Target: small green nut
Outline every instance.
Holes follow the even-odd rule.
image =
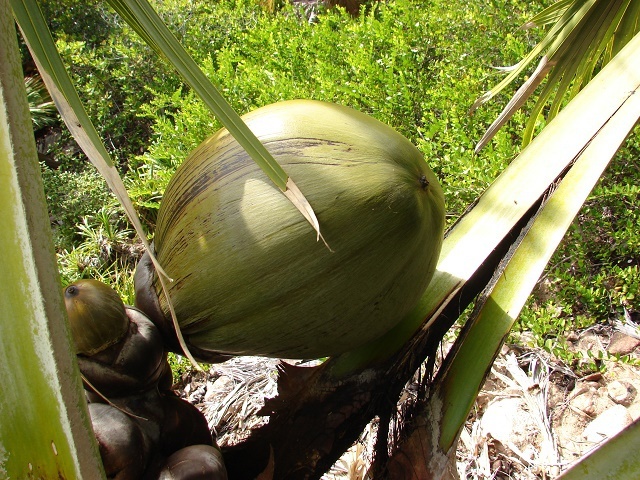
[[[91,279],[82,279],[71,284],[64,289],[64,298],[72,335],[76,348],[76,353],[89,356],[93,355],[120,341],[128,331],[130,322],[126,312],[124,304],[118,294],[110,287],[99,281]]]

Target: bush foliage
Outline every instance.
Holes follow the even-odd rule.
[[[433,0],[426,2],[406,0],[370,3],[356,18],[339,9],[286,5],[274,15],[252,0],[221,0],[217,2],[169,0],[154,4],[181,41],[239,114],[270,103],[293,98],[308,98],[339,103],[359,109],[396,128],[419,147],[445,189],[449,222],[453,222],[484,190],[519,151],[520,135],[527,111],[518,114],[481,153],[474,155],[473,146],[506,102],[503,96],[470,116],[467,111],[477,97],[502,77],[492,66],[515,64],[532,46],[541,32],[517,30],[524,22],[552,0],[533,3],[521,0],[500,2]],[[73,0],[43,2],[60,49],[71,70],[89,112],[119,164],[131,194],[151,234],[160,199],[169,178],[191,149],[221,126],[203,105],[162,62],[154,60],[148,48],[110,11]],[[640,144],[636,131],[590,198],[549,267],[540,288],[524,312],[518,328],[533,331],[536,344],[552,349],[563,332],[621,315],[623,307],[640,308],[637,296],[640,275],[638,163]],[[105,235],[114,245],[132,237],[115,215],[97,214],[104,208],[111,212],[115,202],[107,197],[101,181],[91,173],[65,133],[47,151],[62,163],[58,171],[42,166],[51,212],[59,233],[57,239],[64,279],[102,273],[108,282],[121,285],[131,264],[96,254],[92,269],[78,268],[74,259],[92,236],[86,231],[122,229],[127,235]]]

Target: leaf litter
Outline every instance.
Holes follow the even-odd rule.
[[[635,323],[626,318],[607,325],[598,325],[568,335],[566,339],[577,360],[570,367],[544,350],[506,344],[494,363],[492,370],[461,433],[456,455],[458,475],[463,479],[554,479],[577,460],[640,416],[640,332]],[[266,423],[268,418],[257,415],[265,400],[276,396],[279,360],[259,357],[236,357],[201,372],[192,371],[185,374],[173,385],[177,393],[202,410],[221,447],[236,445],[246,439],[252,430]],[[363,480],[371,478],[369,471],[373,461],[378,423],[377,417],[368,425],[354,444],[321,479],[326,480]],[[394,422],[401,422],[404,406],[414,401],[424,382],[419,373],[407,385],[398,402],[398,417]],[[588,363],[590,374],[578,374]],[[397,429],[391,427],[389,436],[397,435]]]

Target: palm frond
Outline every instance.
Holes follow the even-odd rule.
[[[551,24],[557,22],[562,16],[568,7],[574,3],[574,0],[560,0],[533,17],[521,27],[524,29],[528,29]]]
[[[471,112],[491,99],[525,72],[532,62],[544,55],[548,68],[542,70],[538,69],[523,86],[544,84],[529,115],[529,119],[523,137],[524,146],[531,142],[540,119],[543,115],[547,122],[554,118],[563,106],[581,90],[585,84],[625,46],[640,31],[640,2],[629,0],[560,0],[530,20],[522,27],[531,28],[535,26],[552,25],[545,37],[510,72],[501,82],[478,98],[472,107]],[[537,88],[521,88],[505,108],[476,146],[476,152],[484,147],[493,136],[530,97]]]
[[[24,82],[34,131],[53,124],[56,120],[57,114],[57,110],[54,103],[49,94],[44,83],[39,75],[34,75],[25,78]]]

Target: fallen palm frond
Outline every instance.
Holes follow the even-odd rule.
[[[211,366],[206,387],[206,391],[201,401],[195,403],[206,416],[212,431],[216,432],[218,444],[222,446],[233,445],[239,443],[246,438],[251,430],[264,423],[265,419],[258,416],[257,412],[263,407],[265,399],[275,396],[277,384],[277,360],[263,357],[238,357],[229,360],[223,364]]]
[[[630,311],[625,307],[624,310],[624,320],[615,320],[614,322],[616,329],[633,338],[640,339],[640,329],[637,323],[632,318]]]

